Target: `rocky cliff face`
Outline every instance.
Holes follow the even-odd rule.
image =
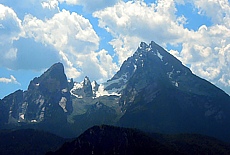
[[[3,99],[0,108],[1,112],[0,114],[2,119],[1,124],[11,124],[20,125],[20,123],[30,123],[49,122],[56,123],[61,122],[65,122],[68,114],[72,112],[72,103],[69,90],[66,76],[64,72],[64,66],[60,63],[55,64],[39,77],[34,78],[30,83],[28,88],[29,89],[25,91],[19,90],[9,95]]]

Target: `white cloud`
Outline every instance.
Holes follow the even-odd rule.
[[[12,61],[16,59],[17,51],[17,49],[12,47],[14,41],[19,39],[19,38],[22,34],[22,29],[21,20],[19,19],[18,18],[16,14],[12,9],[1,4],[0,5],[0,47],[0,66],[6,66]]]
[[[104,49],[98,52],[93,52],[86,54],[78,54],[77,58],[78,62],[77,62],[80,69],[81,67],[81,75],[79,78],[81,81],[84,77],[85,76],[89,76],[91,80],[96,80],[99,82],[103,82],[106,80],[107,80],[113,76],[118,69],[118,67],[114,61],[113,63],[113,59],[112,56],[107,53],[109,52]]]
[[[26,33],[27,37],[34,38],[36,41],[41,42],[45,44],[49,44],[54,46],[57,50],[68,50],[74,54],[74,52],[85,52],[97,49],[99,44],[99,38],[93,28],[88,19],[86,19],[76,13],[70,13],[69,11],[63,10],[62,11],[56,14],[50,19],[44,21],[30,15],[26,15],[24,20],[23,22],[23,26]]]
[[[47,1],[42,1],[41,4],[42,8],[45,9],[54,10],[52,9],[57,9],[59,4],[57,0],[51,0]]]
[[[132,55],[141,41],[142,41],[139,37],[133,36],[127,36],[127,35],[125,36],[121,34],[120,33],[119,37],[114,39],[109,42],[113,47],[115,52],[119,59],[118,60],[119,65],[121,65],[128,57],[132,56]]]
[[[208,1],[200,0],[192,0],[192,1],[197,9],[198,7],[199,12],[201,15],[205,15],[211,18],[214,23],[217,23],[222,24],[226,22],[230,16],[230,8],[229,1],[227,0],[213,0],[206,2]]]
[[[64,2],[68,4],[81,5],[83,6],[85,10],[91,12],[105,8],[109,6],[112,6],[118,2],[120,0],[92,0],[94,1],[90,0],[59,0],[60,3],[63,3]]]
[[[194,34],[194,38],[189,38],[187,42],[183,44],[183,48],[181,52],[182,61],[183,61],[187,64],[191,64],[191,68],[194,73],[201,76],[202,77],[211,81],[216,84],[220,82],[229,83],[223,81],[228,81],[229,78],[230,80],[229,71],[230,71],[229,66],[230,65],[228,59],[230,40],[228,36],[230,35],[230,29],[222,25],[214,25],[209,27],[203,26],[196,32]],[[226,77],[221,79],[220,81],[221,77]],[[228,79],[225,78],[228,77]]]
[[[6,78],[0,77],[0,83],[12,83],[20,85],[20,83],[16,81],[18,80],[12,75],[10,75],[10,78]]]
[[[142,41],[150,42],[152,40],[163,44],[169,43],[176,44],[182,41],[181,36],[187,36],[188,30],[184,29],[182,24],[185,19],[184,17],[177,17],[175,14],[176,10],[174,1],[172,0],[168,1],[164,0],[159,0],[157,4],[153,4],[147,5],[144,1],[140,1],[118,2],[115,6],[106,8],[106,9],[94,12],[93,16],[99,19],[99,26],[105,29],[112,34],[114,38],[111,42],[116,51],[120,61],[121,62],[129,56],[130,56],[131,52],[136,50],[138,44]],[[123,53],[128,50],[128,54]]]
[[[0,35],[0,44],[4,44],[4,42],[8,42],[10,43],[14,41],[12,40],[17,40],[21,32],[21,28],[22,28],[21,24],[21,20],[17,17],[16,13],[12,9],[1,4],[0,5]]]
[[[23,25],[26,35],[26,37],[33,38],[35,41],[43,43],[45,45],[50,45],[54,47],[58,53],[61,59],[64,63],[66,69],[66,73],[68,77],[81,79],[86,75],[92,78],[91,79],[103,81],[111,76],[117,69],[117,65],[113,62],[113,58],[109,55],[107,51],[103,50],[96,52],[98,49],[100,39],[94,30],[88,19],[86,19],[76,13],[71,13],[65,10],[63,10],[56,14],[50,19],[44,20],[44,21],[36,18],[31,15],[26,15],[24,20]]]
[[[8,6],[12,8],[17,14],[22,21],[25,15],[30,14],[40,19],[50,18],[55,14],[59,12],[58,1],[59,0],[25,0],[22,2],[23,1],[7,0],[0,0],[0,3],[6,6]]]
[[[13,48],[12,48],[8,51],[7,51],[4,58],[8,60],[15,60],[17,56],[17,50],[19,49]]]

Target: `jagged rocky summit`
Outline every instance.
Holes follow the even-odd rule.
[[[26,91],[19,90],[9,95],[2,99],[0,106],[0,116],[1,120],[0,122],[0,126],[4,128],[4,126],[22,126],[26,124],[30,125],[42,123],[47,124],[47,128],[51,127],[51,123],[53,125],[66,123],[67,115],[72,112],[72,102],[68,84],[66,76],[64,72],[64,68],[61,63],[57,63],[52,66],[43,74],[39,77],[34,78],[30,83]]]
[[[64,72],[63,65],[59,63],[55,64],[41,76],[31,81],[27,91],[20,90],[13,93],[3,99],[0,104],[0,123],[3,129],[6,125],[13,124],[38,124],[46,122],[47,126],[51,123],[56,124],[65,124],[64,133],[75,136],[93,125],[107,124],[135,128],[150,132],[171,133],[197,133],[212,136],[226,140],[230,139],[230,101],[230,97],[223,91],[209,82],[195,75],[185,66],[178,60],[154,42],[147,44],[142,42],[134,54],[123,63],[120,69],[111,79],[104,83],[99,84],[95,81],[91,82],[89,77],[86,76],[82,82],[68,81]]]

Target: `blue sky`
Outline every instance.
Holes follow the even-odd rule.
[[[100,0],[96,1],[84,0],[24,0],[24,2],[11,0],[0,0],[0,99],[18,89],[26,90],[30,81],[35,77],[40,75],[53,64],[60,61],[64,64],[66,73],[69,78],[73,78],[77,81],[82,81],[86,75],[100,83],[107,80],[112,77],[119,68],[123,61],[133,54],[141,41],[149,42],[153,40],[179,59],[197,75],[211,82],[230,94],[230,2],[226,0],[135,0],[131,1],[127,0]]]

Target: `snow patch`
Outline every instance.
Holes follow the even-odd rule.
[[[74,96],[77,98],[82,99],[83,97],[83,96],[72,93],[70,94]]]
[[[134,64],[134,73],[137,69],[137,65]]]
[[[41,83],[37,83],[36,86],[39,86],[40,84]]]
[[[25,121],[25,115],[28,105],[28,103],[26,102],[24,102],[21,107],[19,115],[19,119],[18,122]]]
[[[83,98],[83,97],[73,93],[75,90],[82,89],[83,87],[83,85],[84,81],[80,83],[74,83],[74,85],[72,89],[70,91],[71,95],[75,96],[77,98]]]
[[[142,62],[141,66],[143,67],[144,66],[144,62],[145,61],[141,60]]]
[[[31,123],[36,123],[38,121],[36,120],[31,120]]]
[[[96,89],[97,84],[96,81],[93,81],[92,83],[91,81],[92,90],[95,95]]]
[[[179,87],[179,83],[177,82],[175,82],[175,86],[178,87]]]
[[[172,71],[167,73],[169,78],[172,79],[172,74],[173,76],[174,68]]]
[[[66,88],[64,89],[62,89],[62,93],[67,93],[68,91],[68,89]]]
[[[176,81],[171,81],[171,82],[175,87],[179,87],[179,83]]]
[[[119,96],[122,94],[117,93],[121,90],[119,89],[114,88],[111,90],[105,90],[106,87],[104,86],[106,85],[100,84],[98,88],[98,91],[96,93],[96,98],[100,97],[101,96],[111,96],[112,95]]]
[[[162,61],[163,61],[163,57],[159,52],[157,49],[157,55],[161,60]]]
[[[24,114],[20,114],[20,119],[24,120],[25,119],[25,115]]]
[[[84,85],[88,85],[90,82],[87,76],[86,78],[85,76],[84,81]]]
[[[105,82],[107,83],[101,84],[99,85],[98,90],[96,93],[96,98],[102,96],[109,96],[113,95],[117,96],[121,96],[120,92],[124,89],[126,85],[125,85],[128,80],[127,79],[127,74],[124,74],[124,75],[117,79],[111,81]],[[123,83],[121,87],[117,88],[113,88],[109,90],[106,90],[106,88],[113,84],[117,84],[115,83],[120,84],[118,83]]]
[[[92,89],[95,88],[96,84],[96,82],[94,81],[91,83]]]
[[[43,107],[40,114],[39,119],[41,121],[44,119],[45,107]]]
[[[67,112],[66,105],[67,99],[64,97],[63,96],[59,102],[59,106],[61,106],[61,108],[65,111],[63,112]]]
[[[74,85],[73,89],[76,89],[74,90],[78,89],[82,89],[83,87],[83,82],[79,83],[74,83]]]

